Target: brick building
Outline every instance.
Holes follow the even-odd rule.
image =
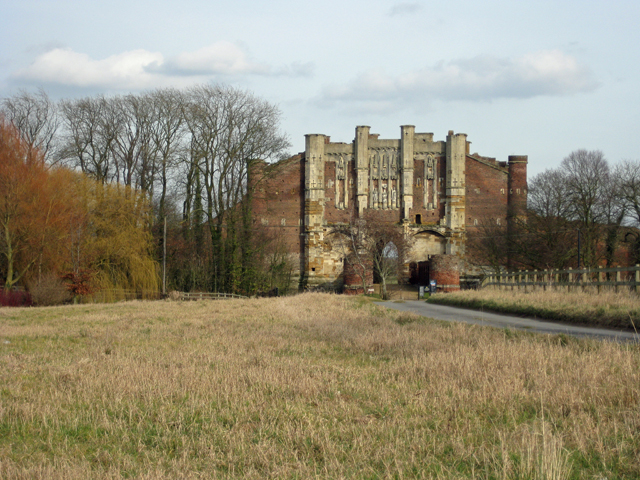
[[[450,130],[445,141],[434,141],[432,133],[416,133],[414,126],[401,126],[400,139],[381,139],[366,126],[358,126],[352,143],[333,143],[328,136],[317,134],[306,135],[305,152],[274,164],[259,164],[251,174],[256,187],[253,204],[254,223],[276,229],[285,244],[301,287],[326,285],[336,287],[341,285],[345,252],[331,231],[332,225],[349,222],[364,215],[369,219],[395,224],[413,238],[411,252],[405,260],[409,276],[409,265],[425,262],[433,255],[447,254],[464,257],[465,232],[484,222],[507,223],[510,216],[525,208],[527,199],[527,156],[510,156],[507,163],[470,153],[466,134],[455,134]]]

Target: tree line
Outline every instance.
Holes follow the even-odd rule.
[[[125,199],[135,199],[130,207],[140,215],[129,222],[149,235],[151,248],[148,257],[155,265],[158,285],[162,262],[166,257],[166,289],[251,293],[287,283],[287,261],[275,232],[263,231],[252,223],[250,203],[241,201],[251,196],[249,176],[254,162],[275,160],[286,156],[290,143],[279,127],[281,113],[278,108],[246,91],[223,85],[199,85],[186,90],[166,89],[120,96],[99,95],[54,101],[44,92],[22,92],[1,100],[2,130],[16,133],[22,150],[18,155],[27,171],[34,169],[32,159],[38,158],[38,169],[45,173],[40,182],[55,184],[57,176],[67,176],[77,182],[78,174],[91,181],[92,188],[106,201],[96,213],[105,217],[114,203],[108,196],[117,191]],[[0,268],[7,287],[23,279],[33,281],[35,263],[23,248],[16,255],[4,240]],[[72,237],[68,233],[61,247],[47,240],[28,248],[56,248],[65,261],[37,267],[54,272],[74,271]],[[66,188],[71,197],[60,201],[64,205],[79,203],[99,205],[96,199],[90,201],[73,188]],[[44,210],[42,200],[33,197],[32,211]],[[94,262],[89,262],[94,275],[103,270]],[[15,277],[16,268],[24,272]]]
[[[612,166],[601,151],[577,150],[566,156],[558,167],[549,169],[533,177],[529,183],[527,212],[510,212],[508,225],[497,225],[495,219],[484,219],[476,230],[469,232],[469,246],[472,258],[483,261],[497,271],[502,267],[541,270],[545,269],[590,268],[640,262],[640,161],[626,160]]]

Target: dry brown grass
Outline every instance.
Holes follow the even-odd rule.
[[[362,300],[321,294],[285,298],[210,302],[150,302],[23,309],[0,309],[0,477],[6,479],[31,478],[457,478],[631,478],[640,476],[640,352],[636,346],[515,333],[464,324],[446,325],[383,309]]]
[[[640,331],[640,295],[634,292],[618,292],[610,291],[598,293],[594,290],[565,292],[567,291],[539,290],[527,292],[507,289],[486,288],[481,290],[468,290],[434,296],[430,301],[437,303],[466,306],[474,308],[484,308],[506,313],[518,313],[556,320],[623,328]]]

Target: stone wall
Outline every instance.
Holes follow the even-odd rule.
[[[432,133],[416,133],[414,126],[401,126],[399,139],[381,139],[366,126],[356,127],[355,137],[352,143],[331,142],[327,135],[307,135],[305,152],[272,165],[262,165],[262,172],[254,200],[254,223],[278,230],[278,234],[283,236],[292,258],[298,258],[300,285],[335,287],[342,284],[345,250],[330,232],[335,224],[346,224],[364,216],[373,221],[395,223],[414,239],[407,263],[426,261],[432,256],[446,254],[464,258],[466,232],[478,227],[484,222],[507,223],[511,212],[521,212],[526,206],[527,187],[526,178],[527,156],[511,156],[508,163],[470,153],[467,135],[449,131],[445,141],[434,141]]]

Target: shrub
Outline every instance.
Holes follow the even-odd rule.
[[[45,306],[60,305],[70,301],[72,297],[67,287],[61,278],[54,274],[51,273],[44,276],[32,286],[30,288],[30,293],[34,304],[40,306]]]
[[[0,289],[0,306],[18,307],[23,306],[31,306],[32,304],[31,296],[28,292],[15,290],[10,290],[8,291]]]

